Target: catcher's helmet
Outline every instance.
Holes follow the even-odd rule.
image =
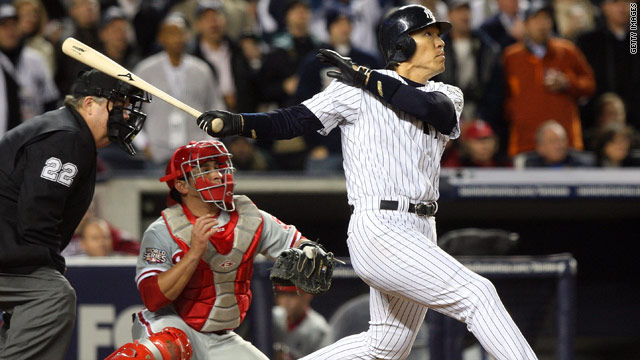
[[[444,21],[437,21],[431,11],[426,7],[419,5],[407,5],[400,8],[390,14],[385,18],[380,26],[378,36],[379,46],[387,65],[400,63],[409,60],[414,53],[416,48],[416,43],[410,36],[411,32],[424,28],[431,25],[437,25],[442,35],[446,33],[451,29],[451,23]]]
[[[221,209],[227,211],[232,211],[236,208],[233,199],[233,174],[235,170],[231,161],[232,156],[222,142],[213,140],[205,141],[192,141],[187,145],[179,147],[174,153],[166,168],[165,176],[161,177],[159,181],[166,182],[170,189],[174,189],[175,181],[179,179],[186,179],[189,187],[197,191],[204,202],[211,202]],[[167,201],[169,205],[176,202],[168,197]],[[205,165],[211,161],[215,162],[215,166]]]

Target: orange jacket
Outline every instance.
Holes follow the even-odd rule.
[[[505,119],[509,124],[510,129],[509,142],[509,155],[513,156],[524,151],[534,150],[536,146],[535,135],[537,128],[547,120],[557,120],[567,131],[570,147],[580,150],[583,148],[581,124],[577,104],[578,98],[591,96],[595,90],[595,82],[593,71],[582,53],[574,44],[567,40],[557,38],[553,38],[548,41],[546,55],[541,60],[533,55],[522,41],[506,48],[503,55],[506,81]],[[546,89],[543,82],[545,71],[549,69],[553,69],[563,72],[569,79],[569,88],[563,92],[555,93]]]

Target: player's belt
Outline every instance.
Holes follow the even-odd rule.
[[[433,216],[437,211],[438,207],[437,202],[430,202],[428,203],[421,203],[413,204],[415,203],[410,203],[407,211],[410,213],[414,213],[419,216],[424,217],[429,216]],[[399,201],[381,200],[380,203],[380,210],[399,210]]]
[[[438,209],[438,205],[437,202],[430,202],[426,203],[421,203],[413,204],[415,203],[410,203],[407,211],[410,213],[414,213],[420,217],[433,216],[435,215]],[[399,210],[399,201],[381,200],[379,205],[380,210]],[[353,214],[354,207],[350,205]]]

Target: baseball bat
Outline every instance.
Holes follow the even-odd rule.
[[[119,80],[128,83],[161,99],[195,117],[199,117],[202,113],[181,101],[161,90],[142,79],[114,61],[91,47],[74,38],[70,37],[62,43],[62,51],[67,55],[87,65]],[[218,132],[223,128],[223,123],[222,119],[216,118],[212,123],[213,132]]]

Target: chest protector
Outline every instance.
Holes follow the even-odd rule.
[[[263,226],[262,217],[257,207],[245,196],[234,196],[237,216],[232,215],[223,239],[215,236],[209,241],[208,247],[186,287],[173,304],[176,311],[187,324],[198,331],[207,332],[237,328],[244,318],[251,302],[250,282],[253,271],[253,261]],[[162,215],[172,237],[186,254],[189,250],[193,226],[179,204],[164,210]]]

